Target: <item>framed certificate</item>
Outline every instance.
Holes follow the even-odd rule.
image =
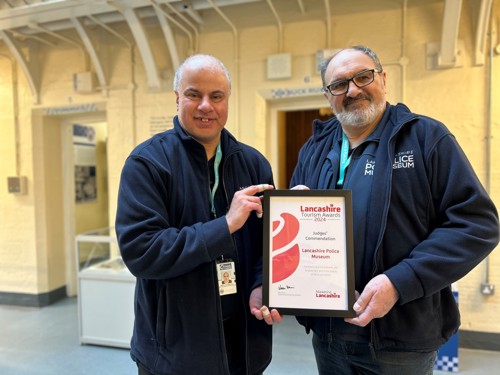
[[[264,194],[264,244],[263,267],[263,304],[270,308],[276,308],[280,314],[302,316],[354,317],[356,315],[352,307],[355,301],[354,280],[354,264],[352,218],[352,198],[350,190],[266,190]]]

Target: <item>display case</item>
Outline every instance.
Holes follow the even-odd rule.
[[[132,333],[134,317],[134,300],[135,278],[127,269],[120,256],[116,238],[113,228],[103,228],[80,234],[76,236],[76,255],[78,275],[78,302],[80,343],[129,348]]]

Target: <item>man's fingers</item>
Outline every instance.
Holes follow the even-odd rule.
[[[262,191],[274,189],[274,186],[269,184],[259,184],[257,185],[252,185],[242,190],[243,191],[249,195],[253,195],[257,193],[264,192]]]
[[[258,186],[257,184],[258,190],[258,192],[264,192],[262,191],[273,189],[274,187],[273,185],[265,184],[259,184]]]
[[[263,318],[268,325],[271,325],[275,323],[278,324],[282,322],[282,318],[278,311],[274,309],[270,312],[267,306],[262,306],[260,310],[262,314]]]
[[[262,306],[260,310],[262,313],[264,318],[265,318],[270,315],[270,312],[267,306]]]
[[[248,193],[248,195],[252,195],[263,192],[263,191],[268,190],[274,189],[274,186],[269,184],[260,184],[256,185],[253,185],[244,190],[249,190],[245,193]],[[256,211],[256,215],[259,219],[263,217],[263,215],[262,211]],[[259,197],[261,201],[262,201],[262,197]]]
[[[310,188],[304,185],[297,185],[293,187],[289,190],[310,190]]]
[[[273,323],[281,324],[283,318],[282,317],[276,309],[272,309],[271,312]]]

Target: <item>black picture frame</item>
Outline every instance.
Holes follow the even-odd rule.
[[[354,317],[355,287],[352,211],[352,192],[348,190],[265,190],[263,201],[264,220],[263,261],[263,304],[271,309],[275,308],[283,315],[337,317]]]

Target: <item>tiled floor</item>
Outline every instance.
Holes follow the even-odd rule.
[[[75,298],[70,298],[44,308],[28,308],[0,305],[0,375],[132,375],[137,373],[135,366],[129,357],[128,350],[90,345],[80,345],[78,334],[78,323],[77,302]],[[283,324],[275,327],[273,362],[264,375],[299,375],[317,374],[310,339],[292,317],[285,317]],[[459,353],[460,365],[459,374],[467,375],[494,374],[500,370],[500,353],[474,350],[461,349]],[[435,374],[451,374],[436,371]]]

